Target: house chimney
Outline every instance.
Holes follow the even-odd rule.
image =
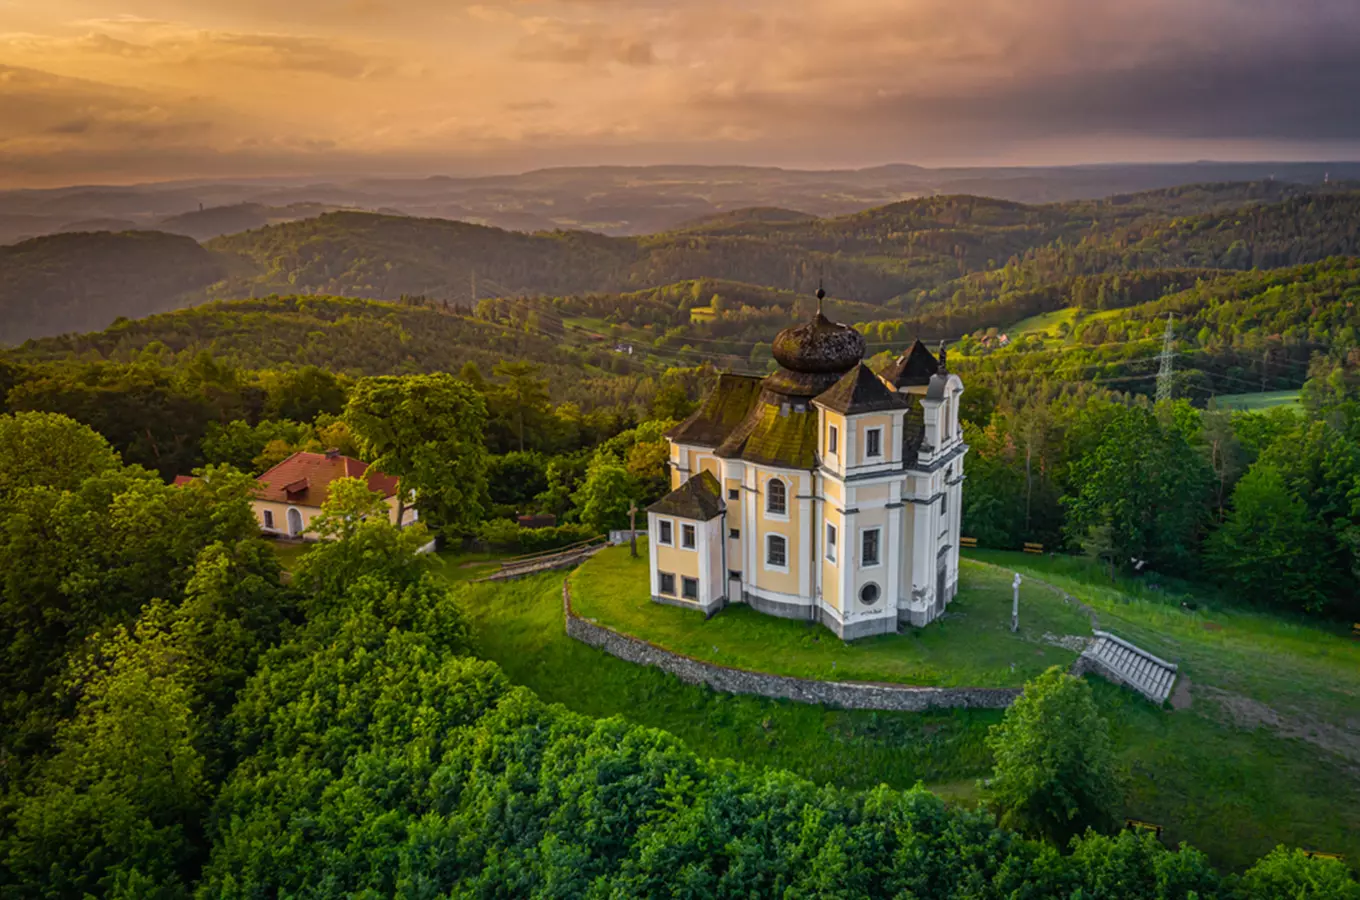
[[[339,449],[334,447],[326,449],[325,454],[325,458],[332,460],[339,458],[340,454]]]

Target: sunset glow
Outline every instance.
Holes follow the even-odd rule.
[[[1360,8],[1337,0],[1133,0],[1120,4],[1073,0],[781,0],[437,2],[433,0],[0,0],[0,186],[297,173],[495,172],[554,165],[670,162],[848,166],[903,161],[927,164],[1068,163],[1142,159],[1351,158],[1360,144]]]

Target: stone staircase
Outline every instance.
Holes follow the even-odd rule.
[[[1160,706],[1171,695],[1177,675],[1177,665],[1161,659],[1125,640],[1107,632],[1094,630],[1094,636],[1074,667],[1074,674],[1093,672],[1115,683],[1128,686]]]

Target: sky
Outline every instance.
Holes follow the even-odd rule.
[[[500,173],[563,164],[732,163],[830,169],[906,161],[924,165],[1014,165],[1152,161],[1360,159],[1360,2],[1356,0],[498,0],[0,0],[0,187],[270,175]]]

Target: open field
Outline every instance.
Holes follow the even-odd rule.
[[[1001,330],[1014,338],[1022,334],[1039,334],[1049,337],[1059,337],[1059,326],[1066,323],[1069,327],[1074,324],[1082,311],[1074,307],[1069,307],[1029,317]]]
[[[1012,600],[1011,579],[1006,573],[964,560],[960,593],[950,605],[948,616],[928,628],[862,639],[848,644],[815,623],[772,618],[739,603],[706,620],[698,611],[660,605],[650,601],[647,550],[640,545],[638,559],[630,559],[628,547],[608,547],[571,575],[573,604],[577,614],[688,656],[733,667],[822,680],[886,682],[924,686],[1019,686],[1052,665],[1070,666],[1078,654],[1044,638],[1090,635],[1089,617],[1049,589],[1022,586],[1022,629],[1014,635],[1009,629]]]
[[[1293,408],[1300,408],[1300,390],[1257,392],[1217,396],[1216,401],[1218,408],[1223,409],[1247,411],[1259,411],[1279,406],[1287,406]]]
[[[1112,727],[1129,780],[1125,815],[1166,825],[1168,841],[1190,841],[1223,866],[1240,869],[1279,843],[1347,854],[1352,863],[1360,857],[1360,762],[1275,727],[1259,727],[1249,714],[1260,707],[1297,711],[1324,725],[1359,717],[1360,646],[1317,627],[1256,613],[1201,608],[1189,614],[1163,592],[1141,592],[1137,584],[1108,585],[1082,561],[982,551],[977,556],[1052,582],[1095,608],[1103,625],[1179,662],[1192,685],[1189,709],[1159,710],[1127,691],[1093,679],[1096,696]],[[563,631],[561,573],[501,584],[470,584],[460,588],[484,657],[497,661],[514,681],[584,714],[620,717],[673,732],[699,753],[753,765],[783,767],[820,783],[859,787],[883,783],[906,788],[920,779],[949,799],[970,804],[978,798],[975,780],[986,775],[991,763],[983,742],[987,727],[1001,716],[991,711],[957,711],[920,714],[858,712],[719,694],[619,660],[569,639]],[[450,556],[441,569],[456,578],[477,570]],[[963,570],[970,579],[987,569],[976,562]],[[650,605],[655,612],[688,612]]]

